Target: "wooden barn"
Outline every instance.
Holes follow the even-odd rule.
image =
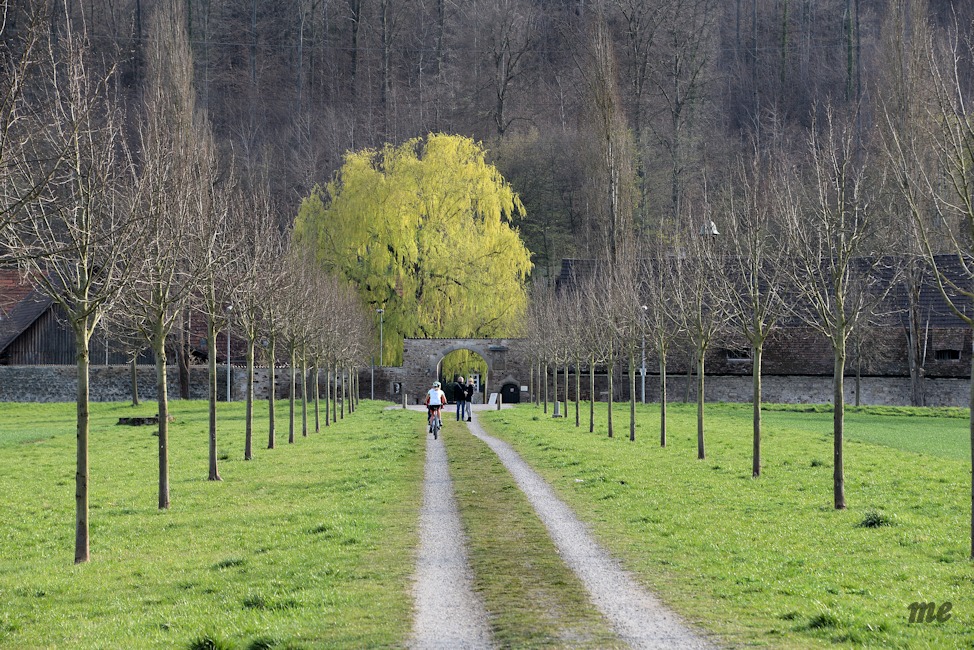
[[[34,289],[32,285],[24,282],[19,272],[14,269],[0,269],[0,365],[74,365],[76,361],[76,346],[73,333],[60,308],[48,297]],[[130,359],[124,348],[104,335],[96,333],[91,342],[90,358],[92,364],[105,365],[119,365],[129,363]],[[139,363],[153,363],[151,353],[143,352],[138,359]]]

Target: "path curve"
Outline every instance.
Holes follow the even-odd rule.
[[[586,527],[566,504],[558,498],[551,486],[525,462],[509,444],[486,434],[475,417],[469,425],[471,432],[494,451],[511,474],[547,528],[562,558],[581,580],[589,592],[592,600],[622,639],[635,648],[686,649],[710,649],[716,647],[693,631],[640,584],[604,549],[593,538]]]
[[[464,648],[475,649],[492,647],[490,630],[484,605],[473,589],[472,573],[468,564],[464,535],[447,463],[447,457],[442,438],[435,440],[427,433],[423,503],[420,513],[420,540],[414,588],[415,616],[410,647],[415,649],[438,648]]]

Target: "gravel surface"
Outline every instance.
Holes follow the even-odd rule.
[[[410,648],[491,648],[491,637],[484,604],[472,589],[472,576],[467,560],[464,535],[447,465],[447,458],[442,438],[435,440],[428,433],[423,503],[420,515],[420,542],[414,590],[415,616]]]
[[[469,426],[473,434],[485,442],[498,456],[529,500],[548,530],[563,560],[579,577],[590,593],[593,602],[606,618],[620,637],[635,648],[662,648],[669,649],[714,648],[712,644],[693,631],[674,614],[664,607],[659,600],[637,583],[604,549],[597,544],[585,526],[568,506],[557,497],[552,489],[507,443],[486,434],[475,419]]]

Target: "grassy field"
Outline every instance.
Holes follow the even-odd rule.
[[[553,420],[531,405],[483,413],[482,420],[489,431],[510,442],[547,478],[612,551],[651,588],[682,613],[733,644],[773,647],[876,646],[906,648],[968,648],[974,645],[974,567],[969,559],[970,478],[968,425],[961,412],[919,418],[916,410],[849,413],[846,452],[847,511],[832,509],[831,416],[828,412],[770,411],[765,413],[764,476],[752,480],[749,405],[708,405],[708,459],[696,461],[694,405],[674,405],[670,410],[669,447],[658,446],[658,411],[651,406],[640,407],[636,443],[629,443],[627,413],[621,405],[617,411],[617,439],[606,438],[604,404],[597,412],[597,433],[574,428],[574,419]],[[909,604],[918,601],[952,604],[951,617],[944,622],[909,623]]]
[[[172,402],[171,453],[171,510],[161,513],[156,507],[156,440],[149,427],[114,426],[120,416],[151,414],[154,406],[94,404],[91,443],[91,563],[73,566],[74,498],[73,404],[0,405],[0,648],[295,648],[400,646],[408,636],[411,624],[410,578],[414,565],[423,458],[422,422],[412,413],[380,410],[384,403],[370,403],[331,427],[287,445],[286,403],[280,406],[278,449],[266,450],[266,403],[259,406],[255,460],[243,462],[243,404],[220,404],[220,449],[222,482],[207,482],[206,403]]]

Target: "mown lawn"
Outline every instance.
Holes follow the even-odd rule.
[[[554,420],[532,405],[481,414],[488,430],[508,441],[549,480],[612,551],[649,586],[685,616],[722,636],[729,644],[773,647],[876,646],[907,648],[957,648],[974,646],[974,566],[969,559],[970,492],[969,435],[964,412],[918,418],[916,410],[850,413],[845,459],[847,511],[833,510],[831,413],[787,410],[765,412],[764,476],[751,479],[751,426],[749,405],[707,405],[708,458],[696,460],[695,406],[672,405],[667,449],[658,447],[658,408],[640,405],[636,443],[628,442],[628,406],[616,406],[616,439],[606,438],[605,405],[598,405],[596,434],[574,427],[574,418]],[[946,622],[909,623],[909,604],[918,601],[952,604],[951,617]]]
[[[0,631],[1,648],[294,648],[402,646],[411,627],[411,586],[421,490],[423,451],[422,422],[412,413],[381,409],[387,404],[363,402],[361,409],[332,426],[287,444],[287,403],[279,405],[278,448],[266,450],[266,403],[259,406],[254,461],[243,462],[243,404],[220,404],[220,448],[222,482],[207,482],[206,403],[173,401],[171,433],[171,510],[157,510],[157,441],[149,427],[115,426],[119,416],[152,414],[154,405],[94,404],[91,440],[91,563],[74,566],[74,404],[0,404]]]

